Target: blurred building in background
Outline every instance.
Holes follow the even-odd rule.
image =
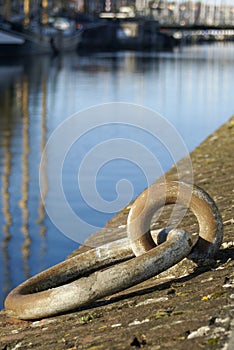
[[[177,24],[181,25],[206,24],[222,25],[234,23],[234,2],[230,0],[172,0],[115,0],[47,0],[0,0],[0,16],[5,19],[10,20],[19,20],[24,15],[26,23],[33,17],[40,16],[45,22],[50,14],[61,14],[67,17],[78,13],[85,14],[90,16],[99,17],[100,13],[112,13],[116,14],[120,13],[120,18],[129,17],[138,17],[140,16],[149,17],[163,24]]]
[[[200,1],[194,0],[187,1],[175,0],[174,1],[168,0],[118,0],[114,1],[110,0],[73,0],[72,2],[74,7],[79,11],[94,15],[97,15],[102,12],[129,12],[128,9],[134,10],[135,15],[151,16],[152,18],[160,21],[161,22],[187,24],[202,23],[211,24],[209,23],[220,24],[231,23],[234,19],[234,3],[230,0],[204,0]],[[65,3],[70,1],[61,1]]]

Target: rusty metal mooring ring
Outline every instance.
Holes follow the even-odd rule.
[[[123,290],[146,280],[167,269],[186,257],[190,257],[197,261],[211,259],[220,246],[222,238],[222,222],[218,211],[213,201],[203,190],[194,186],[189,207],[197,217],[200,229],[199,238],[196,244],[192,248],[192,240],[189,234],[181,229],[172,229],[168,232],[166,241],[156,247],[154,241],[149,232],[151,219],[154,212],[162,206],[164,197],[166,204],[175,203],[178,193],[178,189],[180,189],[179,203],[185,205],[185,198],[187,199],[190,188],[185,184],[169,181],[166,185],[166,193],[162,191],[163,185],[154,185],[139,196],[133,205],[128,218],[128,238],[109,243],[73,257],[29,279],[14,289],[7,297],[5,301],[5,310],[9,316],[24,319],[37,319],[58,314],[84,306],[101,298]],[[133,252],[138,256],[133,258]],[[151,200],[146,201],[146,197]]]
[[[96,269],[121,261],[131,258],[133,255],[128,238],[107,244],[69,259],[29,279],[14,289],[7,297],[5,301],[5,309],[8,315],[14,317],[24,319],[38,319],[62,313],[89,304],[94,301],[101,298],[123,290],[146,280],[169,268],[187,256],[191,250],[192,246],[192,241],[190,236],[185,230],[173,230],[169,232],[167,240],[159,246],[140,256],[99,271]]]
[[[132,249],[136,256],[140,255],[151,249],[156,245],[150,234],[150,223],[155,212],[165,205],[172,204],[178,204],[190,209],[196,217],[199,225],[199,237],[188,258],[192,259],[197,263],[201,263],[210,262],[221,245],[223,233],[223,226],[221,217],[215,203],[205,191],[197,186],[192,186],[185,183],[173,181],[169,181],[164,183],[156,183],[147,189],[136,199],[131,208],[128,218],[127,226],[128,236],[131,242]]]

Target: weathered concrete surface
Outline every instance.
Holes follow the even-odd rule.
[[[0,349],[117,349],[135,349],[139,348],[152,349],[233,349],[234,337],[230,332],[234,327],[234,238],[233,234],[234,222],[234,164],[233,160],[234,148],[234,117],[204,141],[191,155],[193,163],[195,183],[203,188],[212,196],[219,208],[224,222],[224,238],[222,248],[213,267],[196,269],[195,265],[186,259],[168,271],[141,284],[123,292],[96,303],[88,309],[78,310],[68,314],[33,322],[21,321],[8,318],[2,310],[0,314]],[[128,207],[110,221],[105,228],[87,240],[87,247],[83,247],[80,251],[94,245],[122,237],[126,235],[125,229]],[[182,223],[182,227],[191,232],[197,232],[197,223],[191,215],[187,215]],[[165,218],[168,214],[165,212],[157,223],[153,223],[153,228],[163,227]],[[176,175],[175,168],[168,173],[168,178],[175,179]]]

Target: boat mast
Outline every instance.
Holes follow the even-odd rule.
[[[11,2],[10,0],[6,0],[4,10],[4,18],[8,21],[10,20],[11,12]]]
[[[48,22],[48,0],[43,0],[41,1],[42,13],[42,24],[47,24]]]
[[[24,24],[25,26],[29,25],[30,21],[30,0],[24,0],[24,16],[25,16],[24,20]]]

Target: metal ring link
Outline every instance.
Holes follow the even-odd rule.
[[[155,212],[165,205],[173,204],[177,204],[190,209],[196,217],[199,225],[199,236],[197,241],[188,257],[199,264],[211,263],[221,244],[223,235],[223,227],[222,220],[217,207],[215,203],[209,195],[204,190],[197,186],[175,181],[169,181],[164,183],[155,183],[144,191],[135,201],[132,206],[128,217],[127,226],[128,236],[131,242],[132,249],[136,256],[138,256],[155,247],[156,245],[150,234],[150,223]]]
[[[29,279],[14,289],[7,297],[5,301],[5,307],[6,313],[10,316],[23,319],[38,319],[66,312],[89,304],[100,298],[119,292],[146,280],[156,275],[174,265],[187,256],[191,250],[192,246],[192,241],[190,236],[185,230],[173,230],[168,233],[167,240],[162,244],[139,257],[135,257],[128,261],[122,262],[106,269],[94,272],[95,270],[123,260],[130,259],[133,255],[130,244],[129,239],[124,239],[111,243],[102,246],[69,259]]]

